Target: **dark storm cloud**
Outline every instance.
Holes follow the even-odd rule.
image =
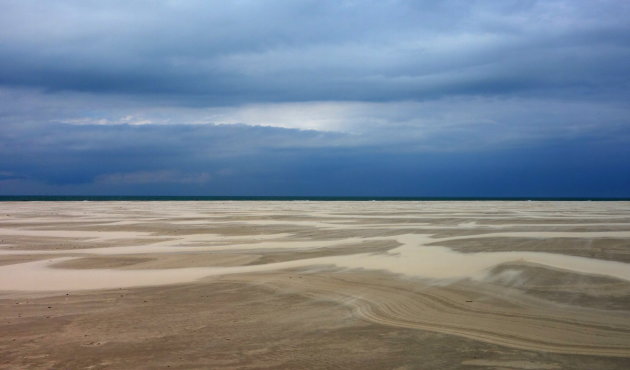
[[[141,194],[308,195],[525,196],[630,196],[630,26],[630,2],[618,0],[474,1],[437,0],[337,1],[304,0],[236,1],[0,0],[0,194]]]
[[[559,94],[565,96],[604,94],[627,98],[624,91],[630,78],[626,63],[630,56],[629,6],[624,1],[334,1],[163,1],[87,1],[71,0],[46,2],[26,1],[1,1],[0,83],[9,86],[28,86],[48,89],[142,95],[164,95],[183,104],[215,105],[273,101],[338,100],[380,101],[429,99],[449,95]]]
[[[544,142],[528,147],[446,152],[405,150],[401,147],[383,148],[363,145],[353,146],[335,144],[347,139],[344,135],[243,125],[216,126],[162,125],[131,126],[125,125],[84,126],[49,124],[33,137],[30,130],[12,129],[12,140],[0,146],[0,188],[3,194],[64,194],[287,195],[424,196],[589,196],[612,197],[628,196],[630,181],[630,147],[621,143],[581,137]]]
[[[291,150],[298,141],[302,147],[315,146],[332,146],[337,135],[308,131],[291,130],[267,127],[253,127],[241,125],[216,126],[204,125],[147,125],[141,126],[119,125],[75,125],[50,124],[38,127],[37,135],[32,135],[33,128],[5,127],[0,132],[10,139],[0,145],[0,169],[20,177],[56,183],[85,183],[94,181],[97,176],[104,176],[110,181],[119,180],[133,182],[133,177],[119,176],[120,174],[172,170],[200,173],[209,170],[213,171],[230,170],[222,167],[231,161],[277,151]],[[161,180],[167,179],[162,175]]]

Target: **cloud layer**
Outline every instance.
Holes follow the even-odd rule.
[[[114,1],[63,0],[52,2],[0,0],[0,193],[74,193],[318,194],[404,195],[564,195],[630,196],[630,155],[630,69],[630,4],[624,1],[399,1]],[[464,172],[469,183],[458,180]],[[523,176],[521,188],[514,179]],[[506,156],[516,164],[507,166]]]

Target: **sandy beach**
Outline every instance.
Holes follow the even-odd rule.
[[[630,369],[630,202],[403,201],[351,202],[279,201],[197,201],[131,202],[0,202],[0,368],[172,368],[232,368],[517,369]]]

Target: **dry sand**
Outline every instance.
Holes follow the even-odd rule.
[[[318,368],[481,369],[630,369],[630,202],[35,202],[22,203],[0,202],[0,307],[2,314],[0,345],[0,368]]]

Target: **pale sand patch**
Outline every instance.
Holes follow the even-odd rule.
[[[357,269],[376,270],[420,278],[434,280],[436,284],[446,284],[452,281],[467,279],[482,280],[494,267],[507,263],[530,263],[578,273],[605,276],[630,281],[630,264],[557,254],[537,252],[495,252],[461,253],[445,247],[425,246],[430,242],[436,240],[428,236],[411,234],[395,237],[401,246],[382,254],[357,254],[342,256],[329,256],[257,265],[207,268],[183,268],[163,270],[109,270],[105,269],[79,270],[51,269],[46,267],[62,262],[69,261],[70,257],[0,267],[0,290],[79,290],[172,284],[190,282],[209,276],[269,271],[317,266],[332,266],[343,269]],[[347,240],[340,241],[300,242],[287,242],[292,248],[306,248],[314,246],[352,244]],[[146,248],[125,247],[121,251],[126,253],[130,250],[140,253],[148,253]],[[106,254],[108,250],[115,250],[114,254],[121,254],[117,248],[106,248],[93,254]],[[193,246],[193,250],[225,250],[226,247],[197,248]],[[183,247],[172,247],[164,250],[191,250]],[[159,253],[160,249],[148,248]],[[251,245],[246,248],[241,249],[252,249]]]

